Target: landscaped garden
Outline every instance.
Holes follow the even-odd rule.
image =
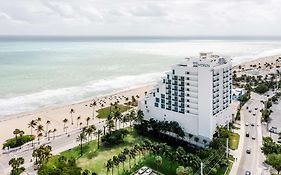
[[[219,137],[216,136],[210,144],[210,148],[200,149],[189,144],[182,139],[185,135],[182,129],[178,123],[174,121],[159,121],[152,119],[148,121],[141,120],[142,112],[130,113],[135,122],[134,128],[118,129],[114,125],[115,113],[107,117],[106,127],[108,128],[108,132],[102,136],[102,131],[90,126],[83,128],[79,136],[79,140],[82,144],[74,148],[61,153],[62,154],[41,160],[40,156],[37,156],[39,161],[38,166],[38,175],[60,174],[64,174],[65,171],[72,175],[73,172],[84,175],[91,174],[98,174],[127,175],[131,174],[140,168],[146,166],[156,171],[165,175],[190,174],[197,174],[200,170],[200,163],[204,162],[204,173],[214,175],[223,175],[227,169],[231,165],[225,155],[225,150],[226,137],[229,137],[229,132],[226,132],[224,128],[219,128],[218,133]],[[98,133],[98,140],[91,140],[93,133]],[[63,168],[65,167],[74,167],[72,168]],[[40,154],[42,151],[38,151]]]
[[[125,105],[119,104],[113,104],[108,107],[102,108],[98,110],[97,111],[98,115],[97,116],[98,118],[105,119],[110,115],[118,111],[118,112],[122,113],[132,108],[133,107]]]

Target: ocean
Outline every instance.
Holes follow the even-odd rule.
[[[212,51],[220,55],[232,58],[234,64],[265,56],[281,54],[281,39],[267,38],[256,39],[250,38],[223,38],[153,37],[39,37],[0,37],[0,116],[5,116],[22,112],[28,112],[43,107],[66,104],[99,95],[106,94],[143,85],[157,81],[169,69],[171,65],[184,61],[184,57],[195,56],[200,52]]]

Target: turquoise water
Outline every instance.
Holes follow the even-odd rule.
[[[202,51],[213,51],[219,54],[232,57],[235,64],[244,60],[249,57],[253,59],[262,56],[273,55],[281,53],[281,41],[277,40],[205,40],[169,38],[124,38],[104,38],[92,39],[82,38],[78,40],[74,38],[64,39],[53,38],[45,39],[24,38],[18,39],[0,38],[0,116],[29,111],[45,106],[68,103],[90,97],[114,91],[141,85],[158,80],[164,71],[168,70],[171,65],[181,61],[188,56],[195,56]]]

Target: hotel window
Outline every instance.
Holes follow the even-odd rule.
[[[155,107],[158,107],[159,106],[158,103],[155,103]]]
[[[156,102],[159,102],[159,98],[156,97]]]
[[[173,74],[175,74],[175,70],[173,68],[172,73]]]
[[[165,103],[165,100],[163,99],[161,99],[161,103]]]
[[[157,92],[159,93],[159,88],[157,88]]]
[[[147,104],[147,101],[145,99],[145,104]]]
[[[165,105],[163,104],[161,104],[161,108],[164,109],[165,109]]]
[[[153,97],[155,97],[155,93],[153,93]]]
[[[189,80],[189,77],[185,78],[188,80]]]
[[[165,83],[165,79],[163,79],[163,83]]]
[[[163,94],[161,94],[161,98],[165,98],[165,95]]]
[[[169,75],[167,73],[167,79],[169,79]]]

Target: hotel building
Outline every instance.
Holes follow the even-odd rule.
[[[203,144],[212,140],[214,134],[217,126],[226,126],[232,119],[232,112],[230,108],[232,97],[231,98],[232,79],[231,60],[209,53],[200,53],[200,56],[196,58],[186,58],[183,63],[172,66],[172,70],[166,73],[166,75],[157,84],[152,91],[148,93],[140,103],[140,108],[144,113],[144,119],[148,120],[151,118],[158,120],[177,121],[185,131],[186,140],[194,143],[195,139],[193,138],[199,138],[198,142]]]

